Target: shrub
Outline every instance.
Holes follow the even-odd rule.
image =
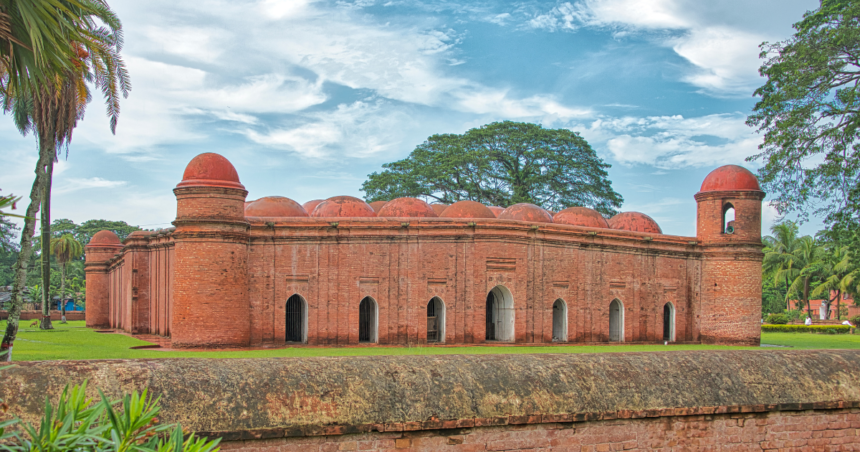
[[[802,319],[806,317],[802,310],[790,310],[785,312],[785,315],[789,317],[789,321],[797,321]]]
[[[766,324],[761,327],[763,332],[776,332],[799,333],[814,333],[837,334],[845,334],[850,331],[851,327],[844,325],[770,325]]]
[[[856,315],[858,316],[851,317],[849,320],[854,327],[856,327],[860,326],[860,315]]]
[[[56,407],[46,398],[44,415],[39,425],[23,424],[20,432],[14,433],[2,446],[3,450],[16,452],[33,451],[60,451],[73,450],[77,451],[158,452],[217,452],[219,440],[210,441],[206,438],[198,438],[191,434],[186,438],[180,424],[158,424],[158,399],[153,400],[147,396],[147,392],[127,394],[119,401],[109,401],[99,390],[100,400],[96,402],[86,398],[86,382],[82,386],[65,387]]]
[[[766,317],[765,322],[769,324],[787,324],[790,320],[789,316],[780,312],[779,314],[771,314]]]

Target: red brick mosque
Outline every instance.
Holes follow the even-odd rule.
[[[86,247],[87,326],[169,337],[172,347],[249,347],[297,344],[340,346],[365,344],[422,345],[445,344],[655,343],[663,341],[732,344],[758,344],[760,339],[761,295],[761,203],[764,195],[754,175],[740,166],[723,166],[710,173],[695,196],[698,205],[696,238],[664,235],[656,222],[642,213],[624,212],[607,220],[591,208],[573,207],[554,214],[528,203],[502,208],[465,200],[444,207],[408,197],[370,205],[355,197],[341,196],[301,204],[277,195],[246,202],[247,193],[230,161],[217,154],[205,153],[192,159],[175,189],[177,212],[173,228],[132,233],[123,243],[111,231],[100,231]]]

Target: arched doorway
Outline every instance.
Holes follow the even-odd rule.
[[[377,303],[370,297],[366,297],[361,300],[359,308],[359,343],[373,343],[377,342]]]
[[[609,339],[612,342],[623,342],[624,338],[624,314],[623,305],[617,298],[611,302],[609,309],[610,330]]]
[[[514,332],[514,320],[513,297],[509,290],[503,286],[496,286],[491,290],[487,296],[486,305],[486,334],[485,339],[488,341],[500,341],[513,342],[515,337]]]
[[[669,302],[664,305],[663,312],[663,341],[675,341],[675,309],[672,303]]]
[[[557,299],[554,303],[552,308],[553,320],[552,324],[553,328],[552,333],[552,342],[567,342],[568,331],[567,322],[567,306],[563,299]]]
[[[434,297],[429,302],[427,306],[427,343],[436,342],[445,342],[445,306],[443,301],[439,297]]]
[[[307,312],[305,300],[299,294],[294,294],[287,300],[285,310],[285,341],[303,343],[307,342]]]

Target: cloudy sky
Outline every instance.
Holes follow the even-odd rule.
[[[651,214],[668,234],[695,235],[695,194],[708,171],[722,164],[755,166],[743,160],[756,151],[760,138],[743,122],[754,105],[753,91],[760,86],[758,44],[786,39],[804,12],[817,7],[816,0],[584,0],[553,2],[374,0],[327,1],[299,0],[110,0],[111,5],[123,21],[126,40],[124,52],[134,88],[124,104],[116,136],[111,135],[100,99],[95,100],[75,133],[68,159],[60,161],[54,177],[53,218],[122,220],[148,228],[167,227],[175,215],[174,188],[190,158],[202,152],[218,152],[234,163],[251,199],[269,195],[284,195],[300,202],[343,194],[361,196],[360,184],[383,163],[401,159],[433,133],[457,133],[498,120],[527,121],[580,132],[609,164],[614,188],[626,198],[623,208]],[[36,156],[35,138],[19,136],[8,117],[0,122],[0,142],[7,162],[0,170],[0,186],[5,194],[28,195]],[[765,213],[765,228],[774,220],[770,209]],[[805,225],[804,232],[815,232],[819,223]]]

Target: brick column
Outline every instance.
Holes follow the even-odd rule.
[[[109,314],[110,310],[109,261],[113,258],[122,250],[123,246],[116,235],[110,231],[99,231],[85,247],[86,299],[85,317],[87,328],[110,328],[110,321]]]
[[[248,346],[250,342],[250,310],[248,278],[249,225],[244,216],[244,203],[247,192],[239,182],[235,170],[227,160],[219,155],[208,153],[197,157],[188,165],[183,180],[174,191],[177,201],[176,229],[173,234],[175,245],[174,301],[170,327],[172,345],[178,347],[215,347]]]

